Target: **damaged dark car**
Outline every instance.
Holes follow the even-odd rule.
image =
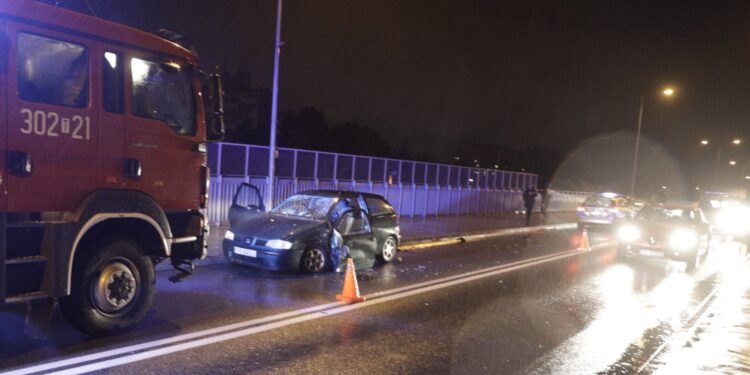
[[[365,193],[323,190],[307,191],[292,195],[270,211],[266,212],[259,189],[252,184],[244,183],[236,191],[230,211],[230,229],[226,232],[223,243],[224,254],[234,264],[275,271],[317,273],[332,270],[340,272],[345,270],[347,256],[351,256],[357,269],[370,268],[378,262],[387,263],[394,259],[400,239],[399,221],[395,210],[382,196]]]

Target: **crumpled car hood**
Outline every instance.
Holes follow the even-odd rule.
[[[325,221],[319,221],[274,214],[260,213],[245,214],[243,219],[236,222],[231,223],[231,228],[234,233],[244,236],[250,236],[255,238],[268,239],[288,239],[317,227],[321,227],[325,225]]]

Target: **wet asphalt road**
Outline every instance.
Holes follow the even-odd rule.
[[[239,374],[251,372],[272,373],[634,373],[644,363],[700,310],[702,301],[718,286],[726,268],[740,265],[737,249],[728,245],[713,253],[697,271],[685,273],[682,264],[655,260],[618,260],[611,246],[599,246],[593,251],[578,251],[563,259],[520,265],[518,270],[496,274],[477,274],[474,281],[457,275],[537,258],[575,248],[576,232],[570,230],[500,238],[402,253],[399,261],[359,273],[359,287],[373,304],[341,313],[328,309],[313,319],[291,325],[289,319],[274,319],[275,326],[225,341],[218,332],[200,337],[217,339],[215,343],[120,365],[101,371],[111,373],[172,373]],[[23,333],[23,308],[0,312],[0,369],[12,369],[162,339],[333,302],[344,280],[340,273],[317,276],[273,274],[227,265],[200,267],[197,275],[179,284],[168,283],[169,272],[159,272],[155,304],[143,324],[131,332],[106,339],[89,339],[72,330],[55,312],[47,339],[35,340]],[[456,285],[434,284],[431,290],[414,290],[412,295],[387,300],[377,293],[452,277]],[[609,240],[603,235],[592,235],[592,245]],[[128,354],[139,355],[153,351],[128,350]],[[155,347],[169,352],[172,344]],[[198,338],[175,343],[200,342]]]

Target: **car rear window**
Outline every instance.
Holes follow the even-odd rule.
[[[585,206],[594,207],[611,207],[614,205],[612,200],[608,198],[596,197],[590,197],[585,200],[585,201],[583,205]]]
[[[376,198],[366,198],[366,202],[371,214],[373,217],[377,216],[388,215],[395,213],[394,209],[386,202],[384,200]]]

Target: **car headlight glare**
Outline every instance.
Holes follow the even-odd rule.
[[[231,230],[227,230],[224,235],[224,239],[231,240],[229,241],[234,241],[235,236],[233,232]]]
[[[618,229],[617,236],[621,241],[630,242],[637,240],[640,236],[640,231],[637,226],[631,225],[624,225]]]
[[[278,239],[273,239],[275,240],[271,240],[267,241],[266,246],[270,248],[278,249],[283,250],[290,249],[292,246],[292,242],[282,240]]]
[[[694,231],[687,229],[677,229],[670,235],[669,240],[670,247],[679,250],[685,250],[689,249],[693,247],[697,244],[698,240],[698,236]]]
[[[750,227],[748,224],[748,219],[750,219],[750,210],[744,206],[738,206],[734,207],[728,207],[721,210],[717,217],[716,224],[718,228],[730,234],[737,235],[743,235],[750,231]]]

